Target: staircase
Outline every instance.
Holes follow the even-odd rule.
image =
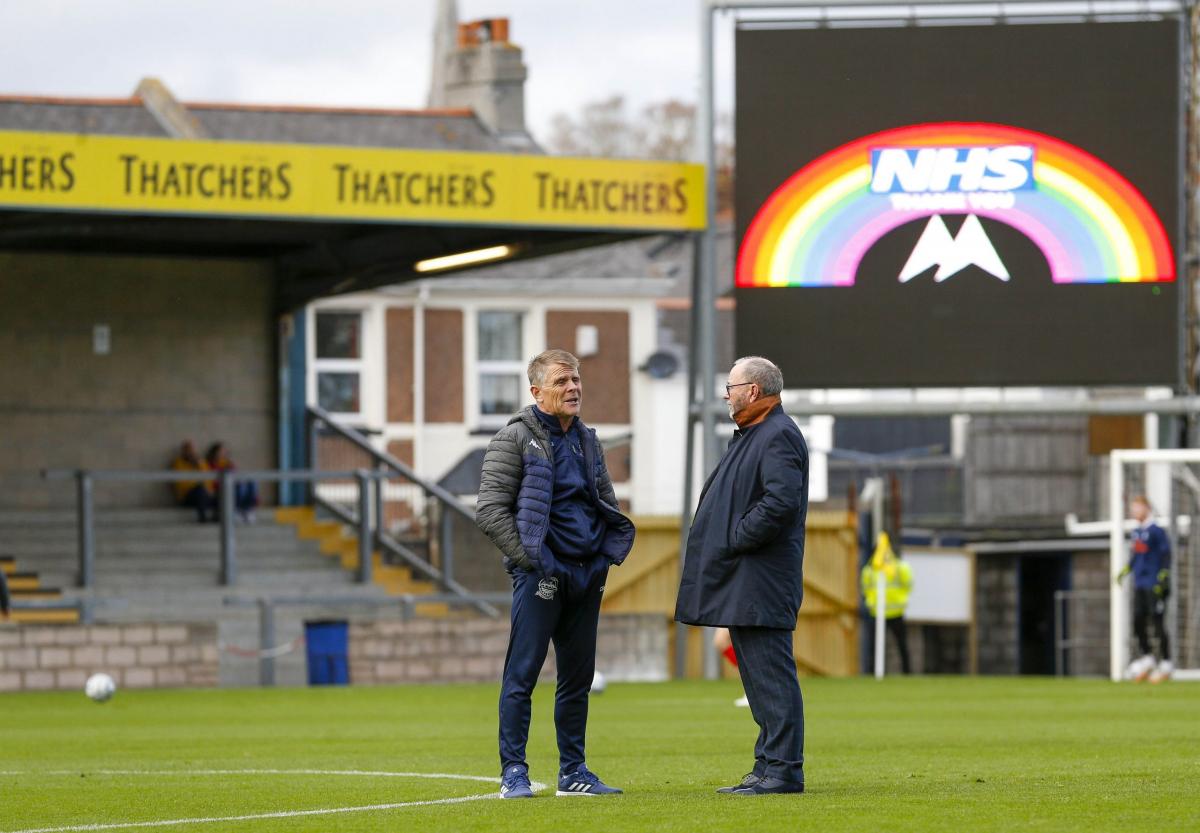
[[[312,507],[288,507],[275,510],[276,523],[293,525],[300,540],[317,542],[320,552],[337,561],[344,570],[354,573],[359,565],[358,540],[341,522],[318,519]],[[415,579],[410,568],[383,563],[381,553],[374,551],[372,575],[374,584],[380,587],[389,595],[426,595],[435,593],[439,589],[433,582]],[[448,604],[431,602],[415,605],[414,612],[420,616],[446,616],[451,612]]]
[[[38,573],[19,571],[14,556],[0,556],[0,569],[6,577],[12,601],[17,602],[32,600],[53,602],[62,600],[62,591],[57,588],[43,587]],[[46,624],[73,623],[79,621],[79,613],[76,608],[65,606],[59,609],[51,608],[34,610],[24,609],[16,609],[12,611],[12,621],[21,624]]]
[[[321,522],[290,509],[262,512],[259,524],[236,526],[238,584],[231,587],[220,586],[220,527],[216,524],[197,524],[193,511],[180,509],[97,510],[95,528],[96,552],[95,588],[75,589],[77,569],[77,534],[74,511],[0,511],[0,552],[10,557],[4,564],[14,598],[61,598],[67,603],[90,598],[95,621],[211,621],[222,618],[227,597],[289,596],[384,597],[389,593],[429,593],[435,588],[424,582],[414,582],[406,569],[377,567],[377,584],[364,586],[355,583],[356,541],[344,535],[341,524]],[[75,611],[24,611],[18,621],[63,621],[45,616]],[[47,585],[67,588],[62,591],[40,589]]]

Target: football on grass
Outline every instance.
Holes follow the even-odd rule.
[[[86,681],[85,688],[86,695],[92,700],[99,703],[107,701],[112,697],[116,690],[116,684],[112,677],[103,673],[98,673],[93,675]]]

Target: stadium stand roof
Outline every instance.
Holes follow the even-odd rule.
[[[309,216],[269,208],[263,203],[233,211],[183,205],[176,212],[162,199],[83,204],[57,203],[62,193],[26,198],[14,188],[4,193],[4,170],[12,177],[23,150],[40,143],[35,134],[69,134],[84,146],[86,137],[205,141],[188,149],[221,158],[223,142],[262,142],[264,150],[300,145],[397,151],[440,151],[464,155],[450,165],[493,166],[503,175],[511,160],[545,158],[531,135],[496,131],[469,108],[406,110],[177,102],[159,81],[145,78],[131,98],[64,98],[0,95],[0,250],[109,253],[272,259],[279,310],[287,311],[318,297],[403,282],[415,278],[414,264],[423,259],[505,245],[517,260],[590,247],[670,229],[691,230],[684,219],[645,213],[652,202],[661,202],[682,168],[674,163],[579,161],[566,166],[557,180],[540,179],[546,174],[524,171],[518,202],[550,204],[553,182],[555,216],[533,219],[507,208],[488,217],[447,218],[445,211],[379,213],[356,216],[317,211]],[[624,201],[625,217],[596,210],[602,177],[612,182],[615,203]],[[688,184],[692,206],[703,203],[702,188],[694,175]],[[576,210],[586,175],[591,212]],[[125,169],[125,198],[129,195],[129,169]]]

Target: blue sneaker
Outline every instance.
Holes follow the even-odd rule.
[[[558,785],[557,796],[589,796],[623,794],[623,790],[606,785],[582,763],[576,772],[561,776]]]
[[[532,790],[527,767],[523,766],[513,766],[502,776],[500,791],[500,796],[505,799],[526,798],[533,798],[534,794]]]

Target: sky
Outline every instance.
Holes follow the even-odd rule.
[[[57,0],[0,0],[0,94],[127,97],[145,75],[159,78],[182,101],[418,108],[425,106],[429,79],[435,0]],[[632,109],[671,98],[695,101],[699,90],[699,0],[458,0],[459,21],[508,16],[511,40],[525,50],[527,123],[539,139],[547,139],[551,118],[558,112],[576,113],[581,103],[624,94]]]

